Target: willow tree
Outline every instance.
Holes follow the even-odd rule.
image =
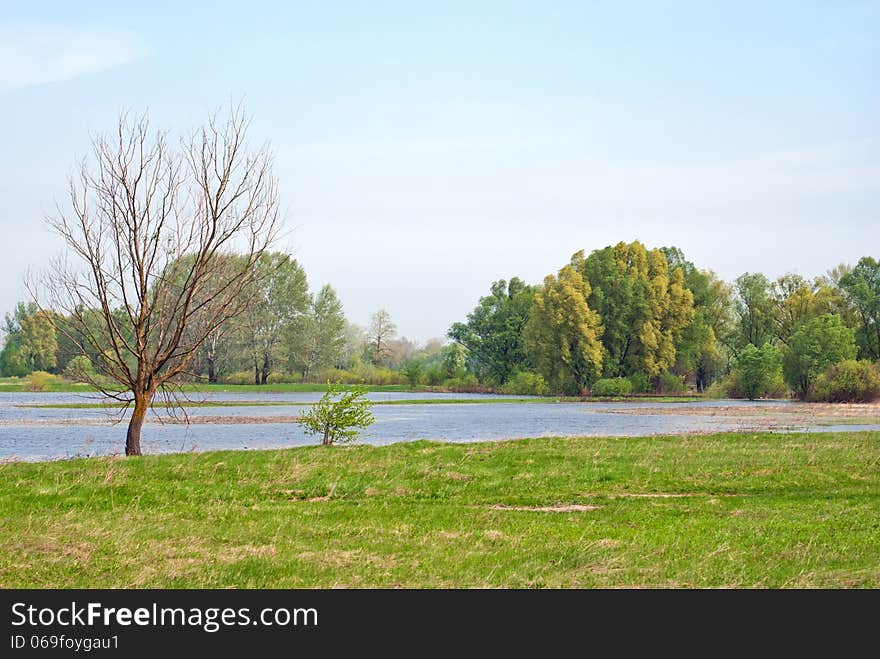
[[[599,313],[605,328],[603,343],[606,350],[605,373],[608,377],[641,373],[655,377],[671,368],[676,360],[676,345],[684,329],[692,324],[694,316],[694,300],[692,292],[685,285],[684,274],[680,266],[670,270],[666,255],[659,249],[647,250],[643,244],[637,241],[628,244],[623,242],[592,252],[586,259],[580,251],[572,257],[572,264],[590,284],[589,305]]]
[[[563,267],[557,276],[550,275],[546,277],[542,288],[535,292],[530,315],[524,331],[524,341],[527,355],[554,389],[570,393],[580,393],[602,373],[603,348],[600,338],[603,328],[598,314],[590,308],[587,301],[590,294],[590,285],[572,265]]]
[[[141,429],[157,392],[174,399],[175,388],[208,337],[247,307],[247,294],[258,271],[254,266],[276,238],[280,223],[277,190],[268,146],[249,151],[246,140],[248,121],[238,107],[223,116],[213,115],[204,126],[173,145],[166,131],[152,130],[146,116],[134,120],[122,114],[115,131],[92,141],[92,151],[69,181],[70,202],[46,222],[67,243],[67,255],[56,260],[42,277],[30,283],[31,292],[43,307],[58,311],[57,330],[91,361],[98,376],[93,383],[105,394],[132,408],[126,436],[125,455],[141,455]],[[229,267],[231,254],[237,267]]]

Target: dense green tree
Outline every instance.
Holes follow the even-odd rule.
[[[809,319],[835,310],[835,291],[830,284],[819,277],[811,282],[800,275],[789,273],[776,279],[769,288],[769,298],[771,330],[775,339],[786,345],[800,324]]]
[[[855,358],[857,351],[853,330],[845,326],[837,314],[825,314],[806,321],[792,335],[783,357],[783,374],[786,382],[801,400],[806,400],[809,396],[814,381],[828,365]]]
[[[523,343],[523,332],[528,320],[534,294],[534,287],[528,285],[515,276],[510,281],[498,280],[491,285],[490,295],[481,298],[478,305],[467,317],[467,322],[453,324],[447,336],[467,349],[468,363],[480,378],[499,384],[506,382],[516,371],[526,367],[526,356]]]
[[[605,349],[604,372],[607,377],[644,373],[654,378],[672,367],[676,359],[676,343],[694,319],[694,297],[686,287],[682,270],[679,266],[670,271],[667,256],[659,249],[647,250],[642,243],[636,241],[628,244],[623,242],[593,252],[585,260],[581,251],[573,256],[572,264],[590,285],[589,306],[599,313],[605,329],[602,341]]]
[[[766,344],[760,348],[750,344],[739,352],[736,358],[736,369],[738,373],[741,393],[751,401],[764,396],[780,373],[781,357],[778,349],[770,344]]]
[[[263,254],[257,263],[257,270],[254,283],[246,292],[249,297],[247,313],[243,315],[240,330],[249,352],[255,384],[266,384],[269,375],[285,357],[283,337],[295,321],[306,313],[310,302],[305,272],[297,261],[284,253],[274,252]]]
[[[684,375],[693,374],[697,390],[702,391],[714,380],[721,365],[720,339],[729,335],[731,331],[732,288],[710,271],[697,269],[692,262],[686,260],[681,250],[674,247],[660,249],[666,255],[670,270],[682,269],[685,287],[692,293],[694,301],[694,315],[692,323],[683,329],[675,345],[676,353],[675,371]]]
[[[48,312],[42,311],[34,304],[19,303],[13,314],[6,314],[4,333],[6,337],[3,349],[0,353],[0,370],[4,375],[23,376],[36,370],[51,371],[56,370],[58,345],[55,332],[53,318]]]
[[[466,364],[467,356],[464,347],[457,343],[453,343],[442,347],[438,356],[446,377],[451,378],[462,377],[466,372]]]
[[[550,275],[545,278],[543,287],[535,292],[531,311],[524,333],[525,348],[531,360],[554,390],[568,393],[579,394],[591,383],[600,376],[602,371],[603,349],[600,339],[602,327],[599,315],[589,307],[590,285],[573,266],[569,265],[561,269],[557,277]]]
[[[865,358],[873,360],[880,359],[880,262],[871,257],[863,257],[853,269],[840,277],[840,285],[857,311],[859,322],[857,337],[860,354]]]
[[[345,344],[347,323],[343,311],[342,305],[334,289],[326,284],[310,302],[307,312],[292,324],[289,348],[291,370],[300,371],[304,380],[314,371],[333,367],[337,362]]]
[[[747,345],[762,345],[773,338],[773,312],[770,297],[770,282],[762,273],[745,273],[736,279],[734,284],[736,295],[734,303],[734,310],[739,330],[732,343],[732,350],[736,353]]]

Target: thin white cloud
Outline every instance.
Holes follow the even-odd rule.
[[[0,27],[0,92],[47,83],[69,80],[84,75],[94,73],[125,64],[144,55],[146,51],[139,37],[132,32],[116,30],[83,30],[57,26],[37,25],[7,25]]]

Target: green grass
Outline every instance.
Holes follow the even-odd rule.
[[[538,439],[461,445],[418,442],[379,447],[362,446],[95,459],[36,464],[0,464],[0,587],[867,587],[880,588],[880,432],[802,434],[731,434],[623,439]],[[564,512],[527,509],[572,504],[597,508]]]

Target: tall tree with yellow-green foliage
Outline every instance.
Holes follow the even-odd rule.
[[[599,315],[589,307],[590,285],[571,264],[561,269],[558,276],[549,275],[545,278],[543,287],[535,293],[529,320],[525,327],[524,342],[528,357],[555,391],[579,394],[602,374],[603,347],[600,340],[603,330]]]
[[[682,268],[670,269],[666,255],[659,249],[647,250],[641,242],[622,243],[592,252],[586,259],[581,251],[572,258],[572,264],[583,276],[590,286],[589,305],[598,312],[605,329],[602,341],[606,351],[604,363],[607,377],[643,373],[654,378],[670,369],[676,362],[676,343],[694,318],[694,296],[685,284]]]

